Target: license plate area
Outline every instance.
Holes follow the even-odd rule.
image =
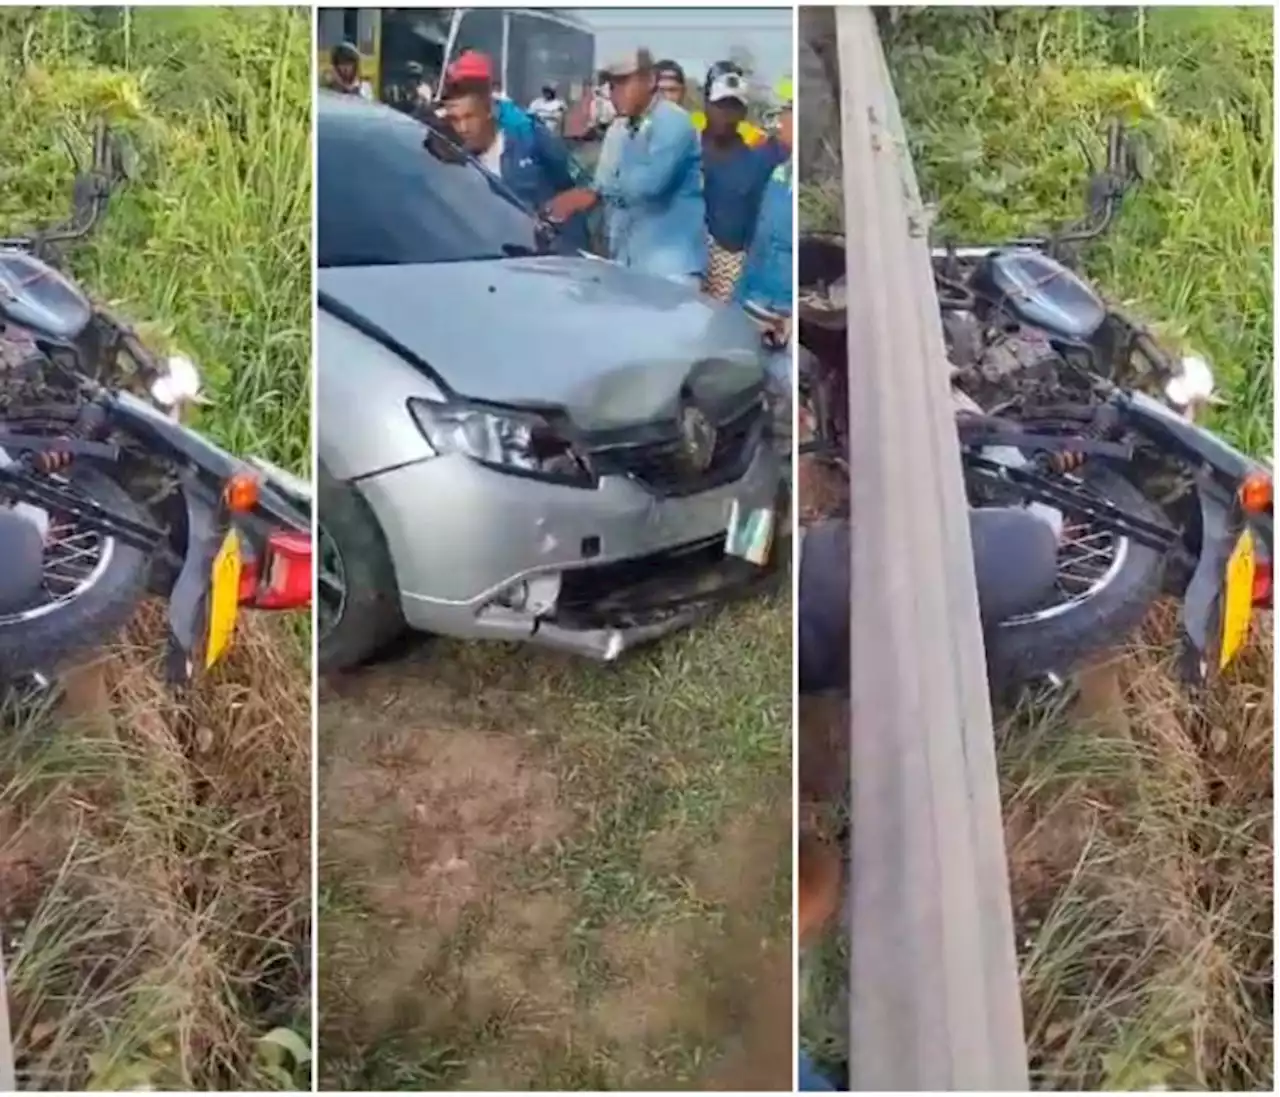
[[[776,521],[774,509],[767,507],[748,509],[735,499],[731,503],[728,526],[725,534],[724,555],[741,559],[760,567],[767,566],[772,551]]]
[[[1219,656],[1219,670],[1224,670],[1236,657],[1247,641],[1252,614],[1253,585],[1256,568],[1256,547],[1252,530],[1246,528],[1239,537],[1227,562],[1224,579]]]
[[[238,612],[241,573],[243,569],[242,549],[238,532],[233,528],[227,531],[211,565],[205,655],[205,670],[211,669],[223,658],[232,643]]]

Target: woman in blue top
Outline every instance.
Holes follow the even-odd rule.
[[[703,288],[708,295],[722,301],[730,301],[741,273],[774,162],[763,148],[751,148],[743,138],[740,125],[746,116],[747,82],[742,73],[728,63],[719,63],[709,71],[703,88],[706,107],[706,125],[702,135],[702,157],[708,241],[708,263]]]

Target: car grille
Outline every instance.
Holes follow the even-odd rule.
[[[658,440],[632,444],[615,444],[591,451],[591,463],[599,475],[625,475],[665,496],[679,496],[700,493],[732,482],[744,475],[764,437],[767,420],[767,409],[763,397],[758,396],[716,423],[716,439],[711,461],[705,470],[692,474],[684,464],[682,442],[673,432]]]

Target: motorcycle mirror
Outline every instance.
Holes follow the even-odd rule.
[[[77,176],[81,174],[82,168],[80,157],[77,151],[75,143],[69,134],[64,131],[60,135],[60,139],[72,162],[74,174]]]
[[[72,192],[73,224],[82,225],[93,216],[102,190],[97,176],[79,173],[74,177]]]

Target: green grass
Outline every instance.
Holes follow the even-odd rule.
[[[606,1089],[687,1087],[734,1070],[759,1042],[772,1044],[762,1081],[786,1087],[790,1069],[790,739],[790,625],[784,604],[771,600],[742,606],[611,667],[509,646],[433,642],[406,658],[367,670],[321,706],[321,1077],[331,1088]],[[454,900],[432,876],[458,860]]]
[[[136,322],[154,340],[190,355],[203,369],[215,402],[200,424],[236,452],[258,452],[304,474],[310,470],[310,30],[307,16],[291,9],[168,8],[94,17],[78,9],[10,9],[0,14],[0,48],[6,109],[0,128],[9,150],[0,202],[0,226],[16,230],[61,219],[68,214],[73,168],[59,135],[81,144],[93,121],[106,115],[141,152],[141,179],[120,192],[93,241],[71,254],[72,266],[91,292]]]
[[[120,645],[70,691],[81,694],[60,710],[0,712],[0,903],[20,1081],[25,1088],[288,1088],[308,1085],[305,1047],[287,1033],[309,1033],[309,674],[294,638],[251,622],[228,666],[181,701],[160,687],[157,663],[165,635],[153,610],[145,609]],[[133,321],[156,348],[185,352],[202,367],[212,401],[197,424],[237,453],[258,452],[303,474],[309,470],[311,18],[297,9],[5,9],[0,12],[0,133],[6,152],[0,174],[0,233],[57,222],[69,215],[72,169],[63,138],[88,155],[84,137],[104,115],[140,152],[141,177],[116,195],[96,236],[68,253],[69,265],[90,294]]]
[[[1269,622],[1246,662],[1202,697],[1192,699],[1170,674],[1171,627],[1163,616],[1121,666],[1122,726],[1088,724],[1061,702],[1030,701],[998,720],[999,756],[1032,1079],[1038,1089],[1268,1089],[1272,1088],[1272,661]],[[888,54],[922,191],[936,210],[935,234],[963,241],[995,241],[1072,220],[1083,212],[1084,142],[1098,157],[1107,120],[1123,116],[1152,154],[1151,177],[1127,198],[1112,234],[1085,254],[1085,271],[1107,296],[1152,324],[1170,344],[1208,354],[1227,402],[1212,425],[1251,453],[1268,455],[1273,446],[1272,171],[1274,153],[1272,13],[1267,9],[1006,9],[906,10],[888,42]],[[838,1066],[846,1057],[845,952],[837,937],[823,942],[803,963],[802,1039],[819,1059]],[[803,227],[839,227],[840,195],[829,182],[802,193]]]

